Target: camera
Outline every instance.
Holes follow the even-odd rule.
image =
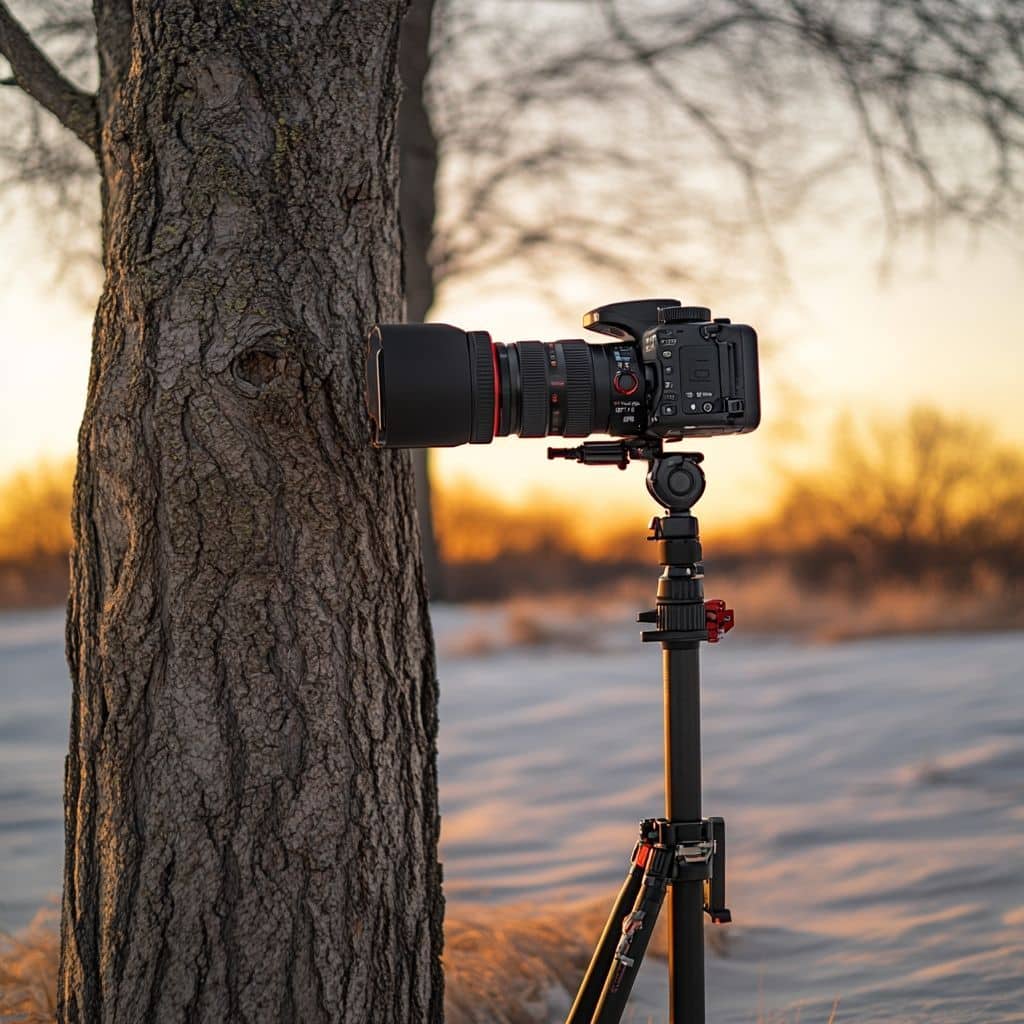
[[[684,306],[674,299],[645,299],[600,306],[584,315],[583,327],[614,339],[597,345],[578,339],[494,343],[485,331],[466,332],[446,324],[375,324],[368,331],[367,398],[375,445],[390,447],[432,447],[491,442],[494,437],[514,434],[524,437],[609,435],[615,437],[666,440],[750,432],[760,421],[757,339],[753,328],[712,316],[706,307]]]

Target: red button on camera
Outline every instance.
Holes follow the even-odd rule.
[[[639,386],[639,381],[636,375],[628,371],[621,371],[614,377],[614,387],[617,392],[624,395],[631,395],[636,392]]]

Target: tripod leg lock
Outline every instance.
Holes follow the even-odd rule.
[[[614,953],[615,960],[627,967],[632,967],[636,960],[628,956],[628,951],[631,944],[633,935],[643,927],[646,914],[645,910],[634,910],[623,919],[620,939]]]
[[[725,906],[725,822],[721,817],[708,818],[706,823],[710,826],[714,851],[712,859],[712,872],[704,887],[704,908],[713,923],[720,924],[729,923],[732,919],[730,910]]]
[[[702,881],[704,885],[704,909],[714,924],[731,922],[731,913],[725,904],[725,824],[722,818],[714,817],[697,821],[681,822],[664,819],[647,819],[641,822],[640,839],[633,861],[642,866],[658,851],[670,852],[668,883]]]

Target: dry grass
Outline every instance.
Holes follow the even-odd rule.
[[[558,912],[539,913],[533,908],[504,908],[496,915],[492,907],[462,907],[446,921],[446,1024],[543,1024],[565,1014],[608,914],[608,899],[559,906]],[[665,915],[661,915],[649,948],[650,955],[667,958]],[[727,932],[720,928],[706,932],[713,948],[721,950]],[[640,1019],[625,1018],[640,1024]]]
[[[55,1020],[57,963],[59,954],[58,911],[49,906],[38,912],[27,929],[15,936],[0,936],[0,1020],[14,1024],[51,1024]]]
[[[598,933],[589,919],[580,928],[567,927],[565,915],[502,914],[499,919],[482,908],[452,917],[446,922],[445,974],[446,978],[446,1021],[450,1024],[541,1024],[551,1019],[554,999],[573,990],[589,960],[591,935]]]
[[[608,912],[606,899],[559,908],[557,913],[514,908],[460,907],[448,917],[445,927],[446,1024],[546,1024],[554,1015],[565,1012]],[[7,1024],[54,1024],[59,943],[57,910],[47,907],[17,936],[0,937],[0,1020]],[[664,915],[651,942],[650,954],[663,958],[667,955]],[[712,929],[707,934],[713,948],[724,954],[729,932],[724,929]],[[786,1024],[786,1017],[760,1015],[758,1024]],[[836,1024],[837,998],[828,1024]]]
[[[757,1024],[804,1024],[802,1008],[798,1006],[791,1018],[787,1011],[767,1012],[762,1009],[758,1011]],[[826,1024],[838,1024],[838,1012],[841,998],[837,996],[834,1001]]]
[[[549,1019],[549,995],[554,991],[571,992],[589,959],[590,947],[603,923],[604,908],[596,904],[567,915],[506,912],[497,915],[482,906],[450,915],[446,923],[446,1019],[449,1024],[542,1024]],[[39,912],[29,927],[17,935],[0,937],[0,1020],[6,1024],[52,1024],[55,1020],[57,963],[59,951],[58,914],[52,907]]]
[[[575,650],[595,652],[602,648],[601,625],[630,620],[630,608],[612,589],[602,594],[587,596],[584,607],[582,594],[573,591],[535,598],[525,597],[511,598],[500,605],[500,613],[469,624],[456,634],[447,634],[440,640],[441,652],[448,657],[481,657],[512,647],[570,647]]]

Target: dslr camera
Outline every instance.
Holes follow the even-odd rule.
[[[757,337],[752,327],[713,317],[707,307],[683,306],[675,299],[646,299],[604,305],[585,314],[582,325],[613,340],[595,344],[579,339],[494,343],[487,331],[464,331],[447,324],[375,324],[368,333],[367,396],[375,446],[428,447],[489,443],[497,436],[545,437],[550,435],[579,438],[594,434],[652,442],[750,432],[760,424]]]

